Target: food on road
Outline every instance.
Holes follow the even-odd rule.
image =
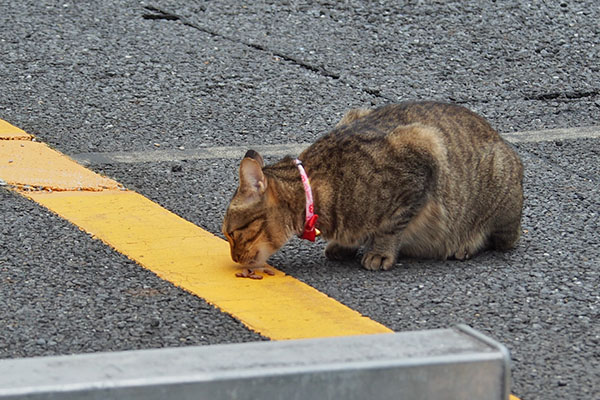
[[[236,273],[236,277],[255,279],[263,279],[262,275],[257,274],[257,272],[262,272],[268,275],[272,276],[276,275],[274,271],[266,267],[263,267],[259,268],[245,268],[240,272]]]

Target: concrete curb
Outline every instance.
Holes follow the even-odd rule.
[[[474,400],[509,399],[509,355],[504,346],[463,325],[454,328],[387,334],[352,336],[348,337],[266,342],[76,355],[0,361],[0,399],[150,399],[286,399],[393,399],[402,394],[403,399],[423,399],[458,398]]]

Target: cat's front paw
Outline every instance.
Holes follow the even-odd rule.
[[[335,242],[329,242],[325,250],[325,255],[329,260],[336,261],[341,261],[351,259],[355,257],[357,250],[356,248],[346,247],[339,244]]]
[[[454,259],[461,261],[465,261],[470,259],[471,258],[471,254],[467,248],[460,248],[460,249],[456,251],[454,255],[453,254]]]
[[[378,270],[387,270],[391,269],[394,265],[396,261],[396,255],[392,254],[383,254],[376,252],[371,251],[366,253],[363,257],[361,262],[364,268],[375,271]]]

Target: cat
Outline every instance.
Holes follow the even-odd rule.
[[[349,110],[335,127],[302,152],[298,158],[307,174],[314,199],[314,209],[319,218],[316,227],[328,242],[324,255],[333,261],[355,258],[359,247],[365,246],[361,262],[367,270],[387,270],[394,266],[400,254],[410,257],[465,260],[484,249],[506,250],[512,248],[520,238],[523,201],[523,166],[519,157],[484,118],[462,106],[436,102],[408,102],[371,109]],[[262,155],[250,149],[239,165],[239,185],[226,211],[223,224],[223,233],[229,242],[233,260],[249,268],[259,268],[294,235],[300,235],[305,230],[306,194],[297,162],[290,156],[265,167]]]

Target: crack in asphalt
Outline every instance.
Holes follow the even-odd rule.
[[[112,191],[116,191],[115,189],[105,186],[95,187],[87,186],[83,186],[75,188],[66,188],[58,186],[50,185],[33,185],[21,183],[13,182],[15,183],[9,183],[0,179],[0,186],[4,186],[21,193],[44,192],[52,193],[53,192],[95,192]],[[123,186],[119,186],[119,191],[128,191]]]
[[[152,20],[176,20],[180,19],[178,17],[174,15],[158,14],[144,14],[143,13],[142,18]]]
[[[568,100],[586,98],[591,97],[595,97],[600,95],[600,89],[593,89],[586,91],[570,91],[562,92],[558,91],[545,93],[526,95],[524,99],[527,100],[539,100],[543,101],[550,100]]]
[[[0,137],[0,142],[3,141],[36,141],[35,138],[27,134],[24,134],[20,136]]]
[[[367,87],[358,86],[342,78],[340,74],[329,70],[322,66],[314,65],[305,61],[298,57],[280,52],[270,48],[262,44],[249,41],[240,40],[223,34],[192,21],[180,15],[152,5],[148,5],[143,8],[153,13],[152,14],[146,13],[141,16],[145,19],[152,20],[157,20],[178,21],[187,26],[234,43],[242,44],[256,50],[267,52],[284,60],[312,72],[331,79],[337,80],[353,88],[364,92],[374,97],[391,102],[397,102],[395,98],[382,94],[380,89]],[[591,98],[600,96],[600,88],[594,88],[590,90],[560,91],[556,91],[545,93],[534,93],[526,95],[523,97],[512,97],[498,99],[505,101],[525,100],[528,101],[564,101],[575,100],[583,98]],[[461,98],[454,98],[450,97],[450,100],[458,104],[486,103],[492,99]]]
[[[165,10],[155,6],[149,5],[143,8],[156,14],[142,14],[143,19],[158,20],[178,21],[185,25],[209,34],[229,41],[235,43],[241,44],[260,51],[267,52],[285,61],[290,62],[302,68],[325,77],[337,80],[356,89],[378,98],[387,100],[391,102],[397,101],[391,97],[381,94],[379,89],[363,87],[359,87],[343,79],[340,74],[331,71],[322,66],[317,66],[303,60],[298,57],[283,53],[267,47],[267,46],[249,41],[240,40],[223,34],[206,27],[193,22],[182,16]]]

